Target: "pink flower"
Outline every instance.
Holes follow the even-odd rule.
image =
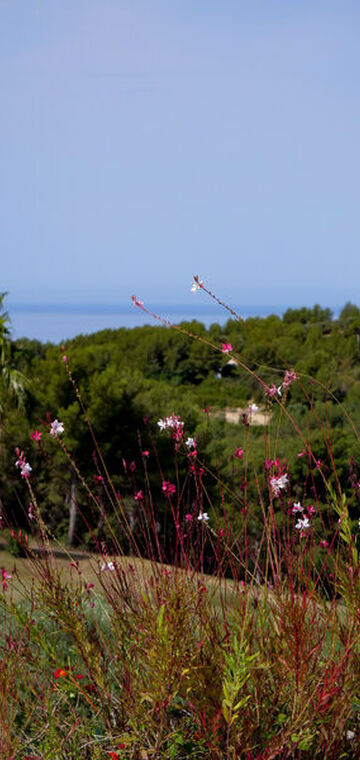
[[[170,495],[175,493],[176,491],[176,486],[173,484],[167,481],[163,481],[162,486],[162,491],[166,494]]]
[[[328,541],[325,539],[324,539],[319,542],[319,546],[323,548],[327,548],[329,545]]]
[[[284,474],[278,476],[274,476],[270,478],[270,485],[272,489],[274,496],[279,496],[281,490],[285,490],[288,484],[288,476],[285,472]]]
[[[240,447],[239,446],[235,452],[234,456],[240,459],[243,457],[244,453],[243,449]]]
[[[16,451],[18,458],[16,462],[15,463],[15,467],[20,468],[20,472],[21,476],[25,479],[28,479],[32,470],[32,468],[28,462],[27,464],[24,453],[17,448]]]
[[[32,502],[30,502],[28,512],[28,518],[29,520],[33,520],[34,518],[33,510],[33,506]]]
[[[273,398],[277,396],[282,396],[282,386],[276,387],[274,383],[271,386],[266,388],[265,391],[265,395],[269,398]]]
[[[25,462],[21,467],[21,477],[23,477],[25,479],[29,478],[32,468],[28,462]]]
[[[94,480],[99,483],[105,482],[104,481],[104,480],[103,476],[99,475],[94,475]]]
[[[310,516],[314,514],[316,510],[315,509],[313,505],[311,503],[307,508],[308,515],[310,515]]]
[[[179,416],[173,413],[172,415],[164,418],[160,418],[157,424],[161,431],[168,429],[171,429],[177,431],[182,431],[184,426],[184,422],[180,418]]]
[[[230,342],[228,343],[222,342],[222,353],[228,353],[233,351],[233,347],[231,343]]]
[[[142,308],[144,304],[143,305],[143,301],[139,300],[134,294],[133,296],[132,294],[131,299],[135,306]]]
[[[193,521],[193,517],[192,514],[188,513],[186,514],[185,515],[185,521],[189,523],[190,523]]]
[[[150,452],[147,450],[141,452],[143,457],[149,457]]]
[[[142,490],[139,490],[135,495],[134,497],[135,501],[142,501],[144,499],[143,492]]]
[[[116,569],[114,564],[111,560],[110,562],[104,562],[101,567],[101,572],[110,571],[112,572],[113,571]]]
[[[304,518],[299,518],[298,521],[295,526],[295,529],[300,530],[303,534],[303,531],[308,529],[309,527],[310,529],[310,522],[307,516],[302,517]]]
[[[64,424],[56,419],[51,423],[50,430],[50,435],[54,437],[58,437],[60,435],[64,432]]]
[[[203,288],[203,281],[198,279],[200,278],[198,276],[194,276],[194,280],[191,286],[190,290],[194,293],[199,289]]]
[[[209,521],[209,517],[207,512],[200,512],[197,519],[198,519],[199,522],[203,522],[207,523]]]
[[[36,441],[39,442],[40,442],[42,437],[42,433],[36,429],[31,434],[31,439]]]
[[[297,380],[297,376],[295,371],[293,370],[287,370],[284,377],[283,386],[284,388],[288,388],[293,382]]]

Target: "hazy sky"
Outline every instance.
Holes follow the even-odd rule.
[[[219,294],[235,304],[342,304],[349,299],[359,303],[360,65],[360,2],[343,0],[147,0],[0,0],[0,214],[1,290],[9,290],[11,301],[125,303],[133,292],[146,301],[191,302],[190,284],[196,272]]]

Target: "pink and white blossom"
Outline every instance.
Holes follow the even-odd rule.
[[[23,479],[28,479],[32,470],[32,468],[28,462],[26,460],[24,453],[19,451],[19,449],[15,449],[18,456],[18,458],[15,463],[15,467],[19,468],[20,470],[21,477],[25,478]]]
[[[297,376],[295,371],[293,370],[287,370],[285,373],[284,377],[283,386],[286,390],[291,384],[297,380]]]
[[[172,415],[164,418],[160,418],[157,423],[161,431],[168,429],[177,430],[182,430],[184,426],[184,422],[180,418],[178,415],[172,414]]]
[[[194,280],[191,286],[190,291],[194,293],[203,287],[203,281],[198,279],[199,278],[194,278]]]
[[[310,522],[308,517],[306,516],[305,516],[301,518],[300,517],[297,523],[295,525],[295,529],[303,531],[309,529],[310,527]]]
[[[273,492],[274,496],[279,496],[281,490],[285,490],[289,483],[288,476],[285,472],[284,474],[277,476],[272,476],[270,479],[270,485]]]
[[[200,512],[197,519],[201,522],[205,522],[205,523],[209,521],[209,517],[207,512]]]
[[[274,383],[273,384],[265,389],[265,395],[269,398],[273,398],[277,396],[281,397],[282,393],[281,390],[282,386],[276,387]]]
[[[115,566],[113,562],[111,561],[109,562],[104,562],[101,568],[101,572],[108,571],[113,571],[115,570]]]
[[[50,435],[54,437],[58,437],[60,435],[64,432],[64,424],[58,420],[56,419],[51,423],[50,430]]]
[[[162,491],[166,494],[171,495],[176,493],[176,486],[168,481],[163,481],[162,486]]]

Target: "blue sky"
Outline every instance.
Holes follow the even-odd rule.
[[[1,290],[8,290],[10,302],[126,303],[133,292],[150,303],[191,303],[190,284],[196,272],[220,295],[236,305],[267,304],[295,305],[306,304],[340,305],[349,300],[359,303],[360,51],[359,41],[360,3],[354,2],[283,0],[33,0],[0,0],[0,77],[1,99],[0,140],[0,212]]]

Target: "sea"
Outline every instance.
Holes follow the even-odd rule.
[[[161,325],[160,321],[147,314],[132,304],[111,305],[107,304],[34,304],[6,302],[6,309],[10,317],[11,325],[11,335],[14,340],[23,338],[34,339],[44,343],[50,342],[56,344],[62,343],[78,335],[88,335],[104,329],[133,328],[145,325]],[[181,322],[196,320],[203,323],[207,328],[213,323],[224,325],[231,315],[227,310],[215,304],[205,305],[201,304],[183,305],[156,304],[151,306],[151,311],[174,325]],[[255,317],[264,317],[274,314],[281,316],[289,306],[258,306],[239,307],[237,312],[242,318]]]

